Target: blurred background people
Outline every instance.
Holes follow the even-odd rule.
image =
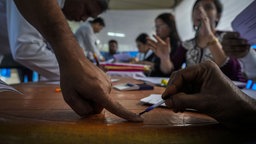
[[[114,55],[119,53],[118,50],[118,42],[116,40],[112,39],[108,41],[108,52],[104,53],[104,55],[103,55],[105,60],[108,61],[113,61],[114,59]]]
[[[175,17],[170,13],[162,13],[156,17],[155,21],[156,35],[154,36],[157,41],[155,42],[154,40],[148,39],[148,42],[155,55],[154,66],[151,76],[163,77],[168,77],[171,73],[172,71],[180,69],[182,65],[185,61],[185,56],[186,50],[184,49],[176,28]]]
[[[79,44],[83,49],[85,54],[89,60],[94,61],[94,55],[93,57],[94,53],[100,61],[104,61],[105,60],[103,56],[101,55],[99,47],[97,41],[98,40],[95,34],[100,32],[105,26],[105,22],[104,21],[101,17],[98,17],[94,19],[86,22],[81,25],[77,30],[75,33],[75,36]]]
[[[202,62],[207,60],[211,60],[215,62],[219,66],[223,73],[227,76],[232,80],[237,81],[247,81],[242,74],[240,65],[237,59],[232,57],[228,57],[225,53],[220,42],[222,41],[221,36],[223,32],[217,30],[216,28],[219,22],[223,10],[222,5],[219,0],[197,0],[194,4],[192,12],[192,18],[194,27],[196,31],[195,36],[193,39],[184,42],[184,46],[187,50],[186,57],[186,62],[187,66],[191,66]]]
[[[136,41],[136,44],[140,55],[139,58],[139,62],[143,62],[145,61],[152,62],[154,55],[153,51],[152,51],[147,43],[147,38],[149,38],[148,34],[144,33],[142,33],[139,35],[138,36],[135,41]]]

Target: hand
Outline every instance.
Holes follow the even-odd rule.
[[[155,54],[157,56],[160,58],[167,57],[169,60],[169,56],[171,51],[170,41],[168,37],[164,42],[160,37],[159,37],[155,35],[153,35],[156,40],[157,40],[156,42],[153,40],[149,38],[147,38],[147,42],[150,48]]]
[[[72,59],[72,63],[67,62],[66,64],[60,67],[61,77],[61,87],[64,99],[70,106],[73,110],[81,116],[85,116],[91,114],[96,114],[101,112],[104,107],[109,111],[117,115],[130,121],[141,122],[142,118],[122,107],[118,102],[114,101],[114,99],[110,97],[111,85],[110,80],[106,74],[95,66],[84,57],[82,56],[77,56]]]
[[[250,45],[247,40],[240,37],[239,33],[235,32],[227,32],[224,36],[221,44],[222,44],[224,52],[229,56],[231,56],[237,58],[242,58],[248,54],[250,47]]]
[[[225,125],[230,127],[239,126],[239,123],[252,123],[255,127],[255,113],[256,115],[255,101],[239,90],[221,71],[216,64],[210,61],[208,61],[198,65],[192,66],[182,70],[173,73],[168,84],[167,88],[162,96],[166,101],[166,105],[173,108],[174,112],[183,112],[187,108],[191,108],[199,111],[213,117],[221,123]]]
[[[210,21],[203,7],[201,6],[200,6],[198,7],[197,8],[200,14],[201,23],[199,29],[199,31],[197,33],[197,38],[198,46],[201,48],[206,48],[209,41],[210,43],[215,37],[213,32],[212,29],[213,26],[210,25]]]

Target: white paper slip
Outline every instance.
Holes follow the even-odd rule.
[[[161,95],[162,94],[153,94],[149,95],[149,96],[144,98],[140,100],[140,102],[148,104],[155,104],[161,101],[162,100]],[[165,107],[166,106],[164,102],[163,104],[160,105],[163,106]]]
[[[238,32],[239,32],[242,37],[246,39],[247,39],[250,44],[256,44],[256,16],[255,12],[256,6],[256,1],[254,1],[247,7],[233,20],[231,24],[233,29]]]

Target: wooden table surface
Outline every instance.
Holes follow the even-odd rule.
[[[232,131],[220,125],[212,118],[206,115],[192,112],[176,113],[169,109],[165,108],[157,108],[150,112],[143,115],[144,119],[144,123],[134,123],[128,122],[123,119],[112,114],[104,109],[101,114],[89,116],[85,118],[79,117],[64,101],[61,93],[56,93],[55,89],[59,85],[40,83],[28,83],[24,84],[12,85],[17,89],[24,93],[24,95],[17,94],[12,92],[1,92],[0,101],[0,143],[68,143],[66,144],[75,143],[105,143],[109,144],[116,143],[120,144],[127,143],[135,144],[140,143],[152,143],[156,144],[163,143],[173,143],[177,144],[184,143],[193,143],[197,144],[202,143],[236,143],[253,142],[254,132],[240,132]],[[125,107],[134,112],[139,113],[148,107],[139,102],[140,99],[152,94],[161,94],[164,89],[160,87],[154,87],[154,90],[136,91],[122,91],[112,90],[111,95]],[[128,81],[136,83],[141,82],[124,78],[114,84],[122,83]]]

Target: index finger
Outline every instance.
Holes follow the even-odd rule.
[[[142,122],[143,120],[140,116],[132,112],[125,108],[120,104],[109,96],[102,96],[102,98],[103,102],[102,100],[101,102],[104,108],[105,108],[112,113],[129,121],[136,122]]]
[[[159,36],[155,35],[152,36],[158,41],[156,42],[165,43]]]

